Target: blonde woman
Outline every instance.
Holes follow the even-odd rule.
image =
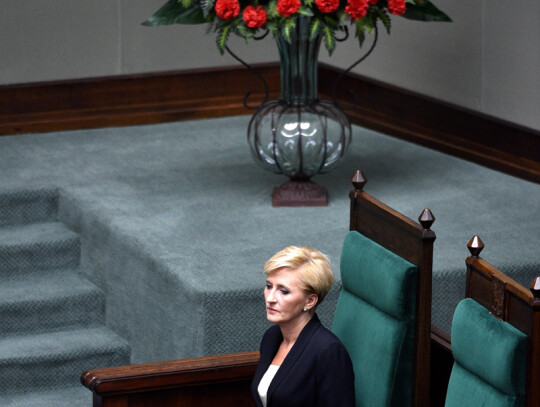
[[[320,252],[310,247],[302,247],[290,246],[277,253],[265,263],[264,272],[267,276],[264,292],[267,319],[276,324],[266,331],[260,344],[260,359],[252,385],[252,393],[258,407],[314,406],[355,407],[354,383],[354,375],[351,360],[344,346],[336,336],[322,325],[315,313],[316,308],[322,301],[332,286],[334,278],[328,258]]]

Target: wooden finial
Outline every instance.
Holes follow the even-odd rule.
[[[536,298],[540,298],[540,276],[534,279],[530,287],[530,289],[535,299]]]
[[[425,230],[429,230],[436,219],[429,208],[425,208],[422,212],[418,218],[418,220],[422,226]]]
[[[471,239],[467,245],[467,247],[472,256],[477,257],[478,257],[480,253],[484,248],[484,244],[478,235],[474,235]]]
[[[356,190],[362,190],[364,186],[367,182],[367,179],[360,170],[356,170],[350,180]]]

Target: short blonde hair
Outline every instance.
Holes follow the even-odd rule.
[[[317,305],[321,303],[329,291],[334,281],[334,277],[328,257],[319,251],[308,246],[296,247],[298,246],[289,246],[275,254],[264,264],[264,272],[267,276],[274,271],[283,268],[290,268],[298,273],[301,288],[307,292],[318,295],[318,300]]]

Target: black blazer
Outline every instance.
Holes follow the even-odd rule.
[[[277,372],[270,385],[267,395],[267,407],[316,407],[355,407],[354,374],[351,359],[341,341],[331,332],[323,326],[315,314],[302,331]],[[258,394],[257,388],[262,378],[272,361],[283,339],[279,326],[275,325],[266,331],[261,342],[260,351],[260,358],[251,387],[252,393],[257,406],[262,407],[262,403]]]

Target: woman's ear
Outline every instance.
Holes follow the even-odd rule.
[[[318,300],[318,295],[313,293],[310,294],[309,293],[306,299],[305,305],[305,309],[306,307],[309,310],[315,306],[317,304]]]

